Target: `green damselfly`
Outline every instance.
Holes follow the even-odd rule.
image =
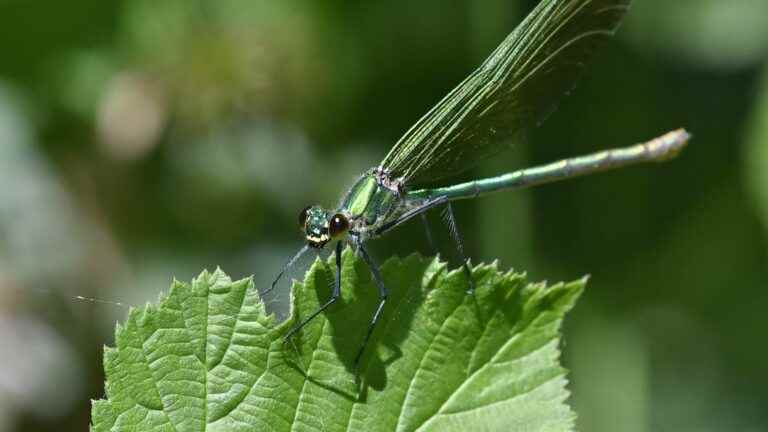
[[[350,243],[369,266],[378,289],[380,300],[354,361],[356,371],[362,355],[386,303],[388,292],[377,265],[366,250],[365,243],[420,215],[426,224],[425,211],[443,205],[450,234],[455,242],[473,292],[474,287],[451,206],[453,200],[473,198],[493,192],[522,188],[612,169],[643,162],[661,161],[675,156],[687,143],[690,135],[682,129],[670,132],[644,143],[564,160],[493,177],[431,189],[418,187],[456,174],[475,165],[478,161],[504,149],[517,133],[542,121],[553,109],[560,97],[573,87],[582,68],[600,45],[612,36],[629,7],[631,0],[542,0],[477,70],[472,73],[413,126],[394,146],[379,165],[366,171],[353,185],[333,212],[315,204],[300,212],[299,225],[308,243],[288,262],[267,291],[272,290],[283,274],[308,250],[321,248],[335,240],[336,276],[331,298],[286,334],[287,340],[340,297],[341,285],[342,244]]]

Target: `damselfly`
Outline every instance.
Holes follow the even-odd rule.
[[[662,161],[675,156],[687,143],[690,135],[682,129],[670,132],[644,143],[563,160],[498,176],[435,188],[418,188],[456,174],[475,165],[478,161],[504,149],[517,133],[539,122],[551,112],[559,98],[573,87],[581,70],[599,46],[612,36],[629,7],[631,0],[542,0],[477,70],[472,73],[413,126],[394,146],[379,165],[366,171],[354,184],[333,211],[314,204],[301,211],[298,223],[308,242],[285,266],[267,291],[271,291],[284,273],[305,253],[335,241],[336,279],[330,299],[286,334],[288,339],[339,298],[341,286],[342,245],[348,242],[368,264],[379,291],[379,302],[354,361],[356,371],[362,355],[387,301],[388,291],[378,267],[364,246],[367,241],[381,236],[417,216],[423,217],[429,209],[444,206],[450,234],[455,242],[473,293],[474,287],[451,205],[454,200],[474,198],[495,192],[522,188],[612,169],[643,162]]]

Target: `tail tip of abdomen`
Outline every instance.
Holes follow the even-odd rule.
[[[656,159],[660,161],[664,161],[676,157],[685,147],[692,137],[692,136],[685,128],[679,128],[656,138],[649,143],[652,151],[657,154]]]

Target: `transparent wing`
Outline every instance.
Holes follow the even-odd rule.
[[[408,186],[426,182],[456,174],[470,167],[480,160],[505,148],[515,134],[528,126],[541,121],[552,111],[560,97],[573,87],[585,64],[600,45],[613,34],[629,6],[631,0],[542,0],[537,6],[476,71],[471,74],[423,117],[395,144],[380,166]]]

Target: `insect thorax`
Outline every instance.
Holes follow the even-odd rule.
[[[351,230],[364,237],[370,237],[373,231],[380,226],[398,215],[408,207],[402,195],[397,191],[390,188],[388,184],[382,182],[382,177],[378,168],[373,168],[362,175],[349,190],[342,201],[340,208],[349,218],[352,225]]]

